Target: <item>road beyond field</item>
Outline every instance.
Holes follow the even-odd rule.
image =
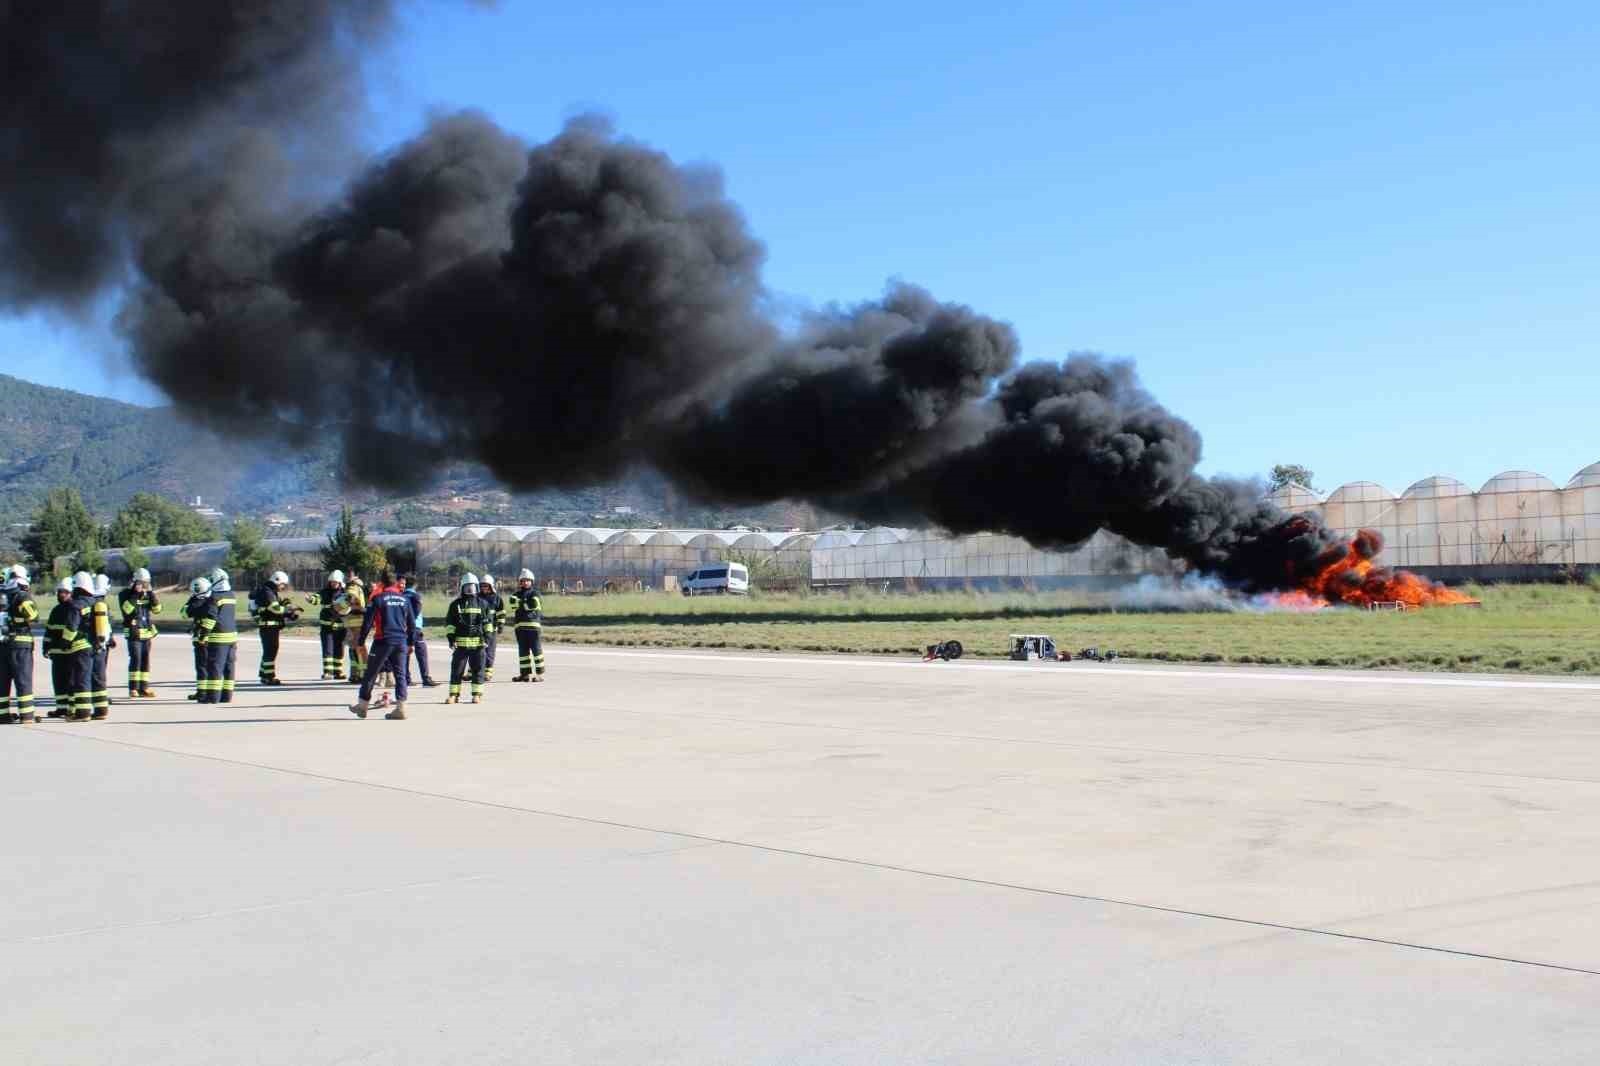
[[[442,707],[444,688],[414,690],[408,722],[352,718],[353,686],[293,681],[318,670],[315,644],[286,641],[277,690],[242,681],[235,703],[204,708],[185,701],[188,643],[165,636],[155,650],[159,700],[119,701],[109,722],[0,727],[0,772],[9,800],[0,868],[0,1062],[86,1064],[892,1063],[1589,1064],[1600,1033],[1600,684],[1455,676],[1040,664],[913,664],[878,660],[551,648],[548,685],[512,685],[513,648],[484,706]],[[239,676],[254,677],[255,645],[244,642]]]

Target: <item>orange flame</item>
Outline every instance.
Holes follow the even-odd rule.
[[[1476,604],[1481,602],[1462,593],[1408,571],[1377,566],[1371,561],[1383,548],[1383,538],[1376,530],[1362,529],[1343,550],[1328,553],[1313,572],[1302,579],[1298,590],[1280,595],[1288,597],[1306,596],[1325,605],[1336,604],[1370,607],[1394,604],[1406,609],[1430,606]]]

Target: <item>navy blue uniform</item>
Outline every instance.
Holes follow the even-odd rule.
[[[364,646],[369,635],[376,633],[367,661],[367,668],[362,679],[359,697],[362,701],[370,701],[374,683],[388,662],[403,662],[415,637],[415,616],[411,602],[405,593],[391,588],[374,595],[368,603],[359,639]],[[399,669],[396,673],[396,700],[402,704],[406,701],[408,690],[406,672]]]

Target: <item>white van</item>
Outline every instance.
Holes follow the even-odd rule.
[[[747,567],[739,564],[722,562],[708,565],[687,574],[681,580],[682,593],[686,596],[722,594],[749,594],[749,576]]]

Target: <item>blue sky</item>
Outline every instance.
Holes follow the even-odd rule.
[[[415,132],[428,110],[476,106],[530,139],[548,136],[574,111],[606,111],[624,132],[687,160],[716,162],[769,250],[768,285],[799,304],[870,299],[896,276],[1014,323],[1031,359],[1087,349],[1135,359],[1151,392],[1203,432],[1207,472],[1257,473],[1282,460],[1311,465],[1322,487],[1369,478],[1396,490],[1436,472],[1477,484],[1504,468],[1531,468],[1561,481],[1600,456],[1600,110],[1600,10],[1591,4],[1342,4],[1314,12],[1309,4],[831,3],[801,5],[614,3],[549,9],[517,0],[489,10],[447,3],[412,8],[392,49],[372,63],[373,148]],[[115,341],[38,319],[0,325],[9,373],[138,400],[155,396],[116,367]]]

